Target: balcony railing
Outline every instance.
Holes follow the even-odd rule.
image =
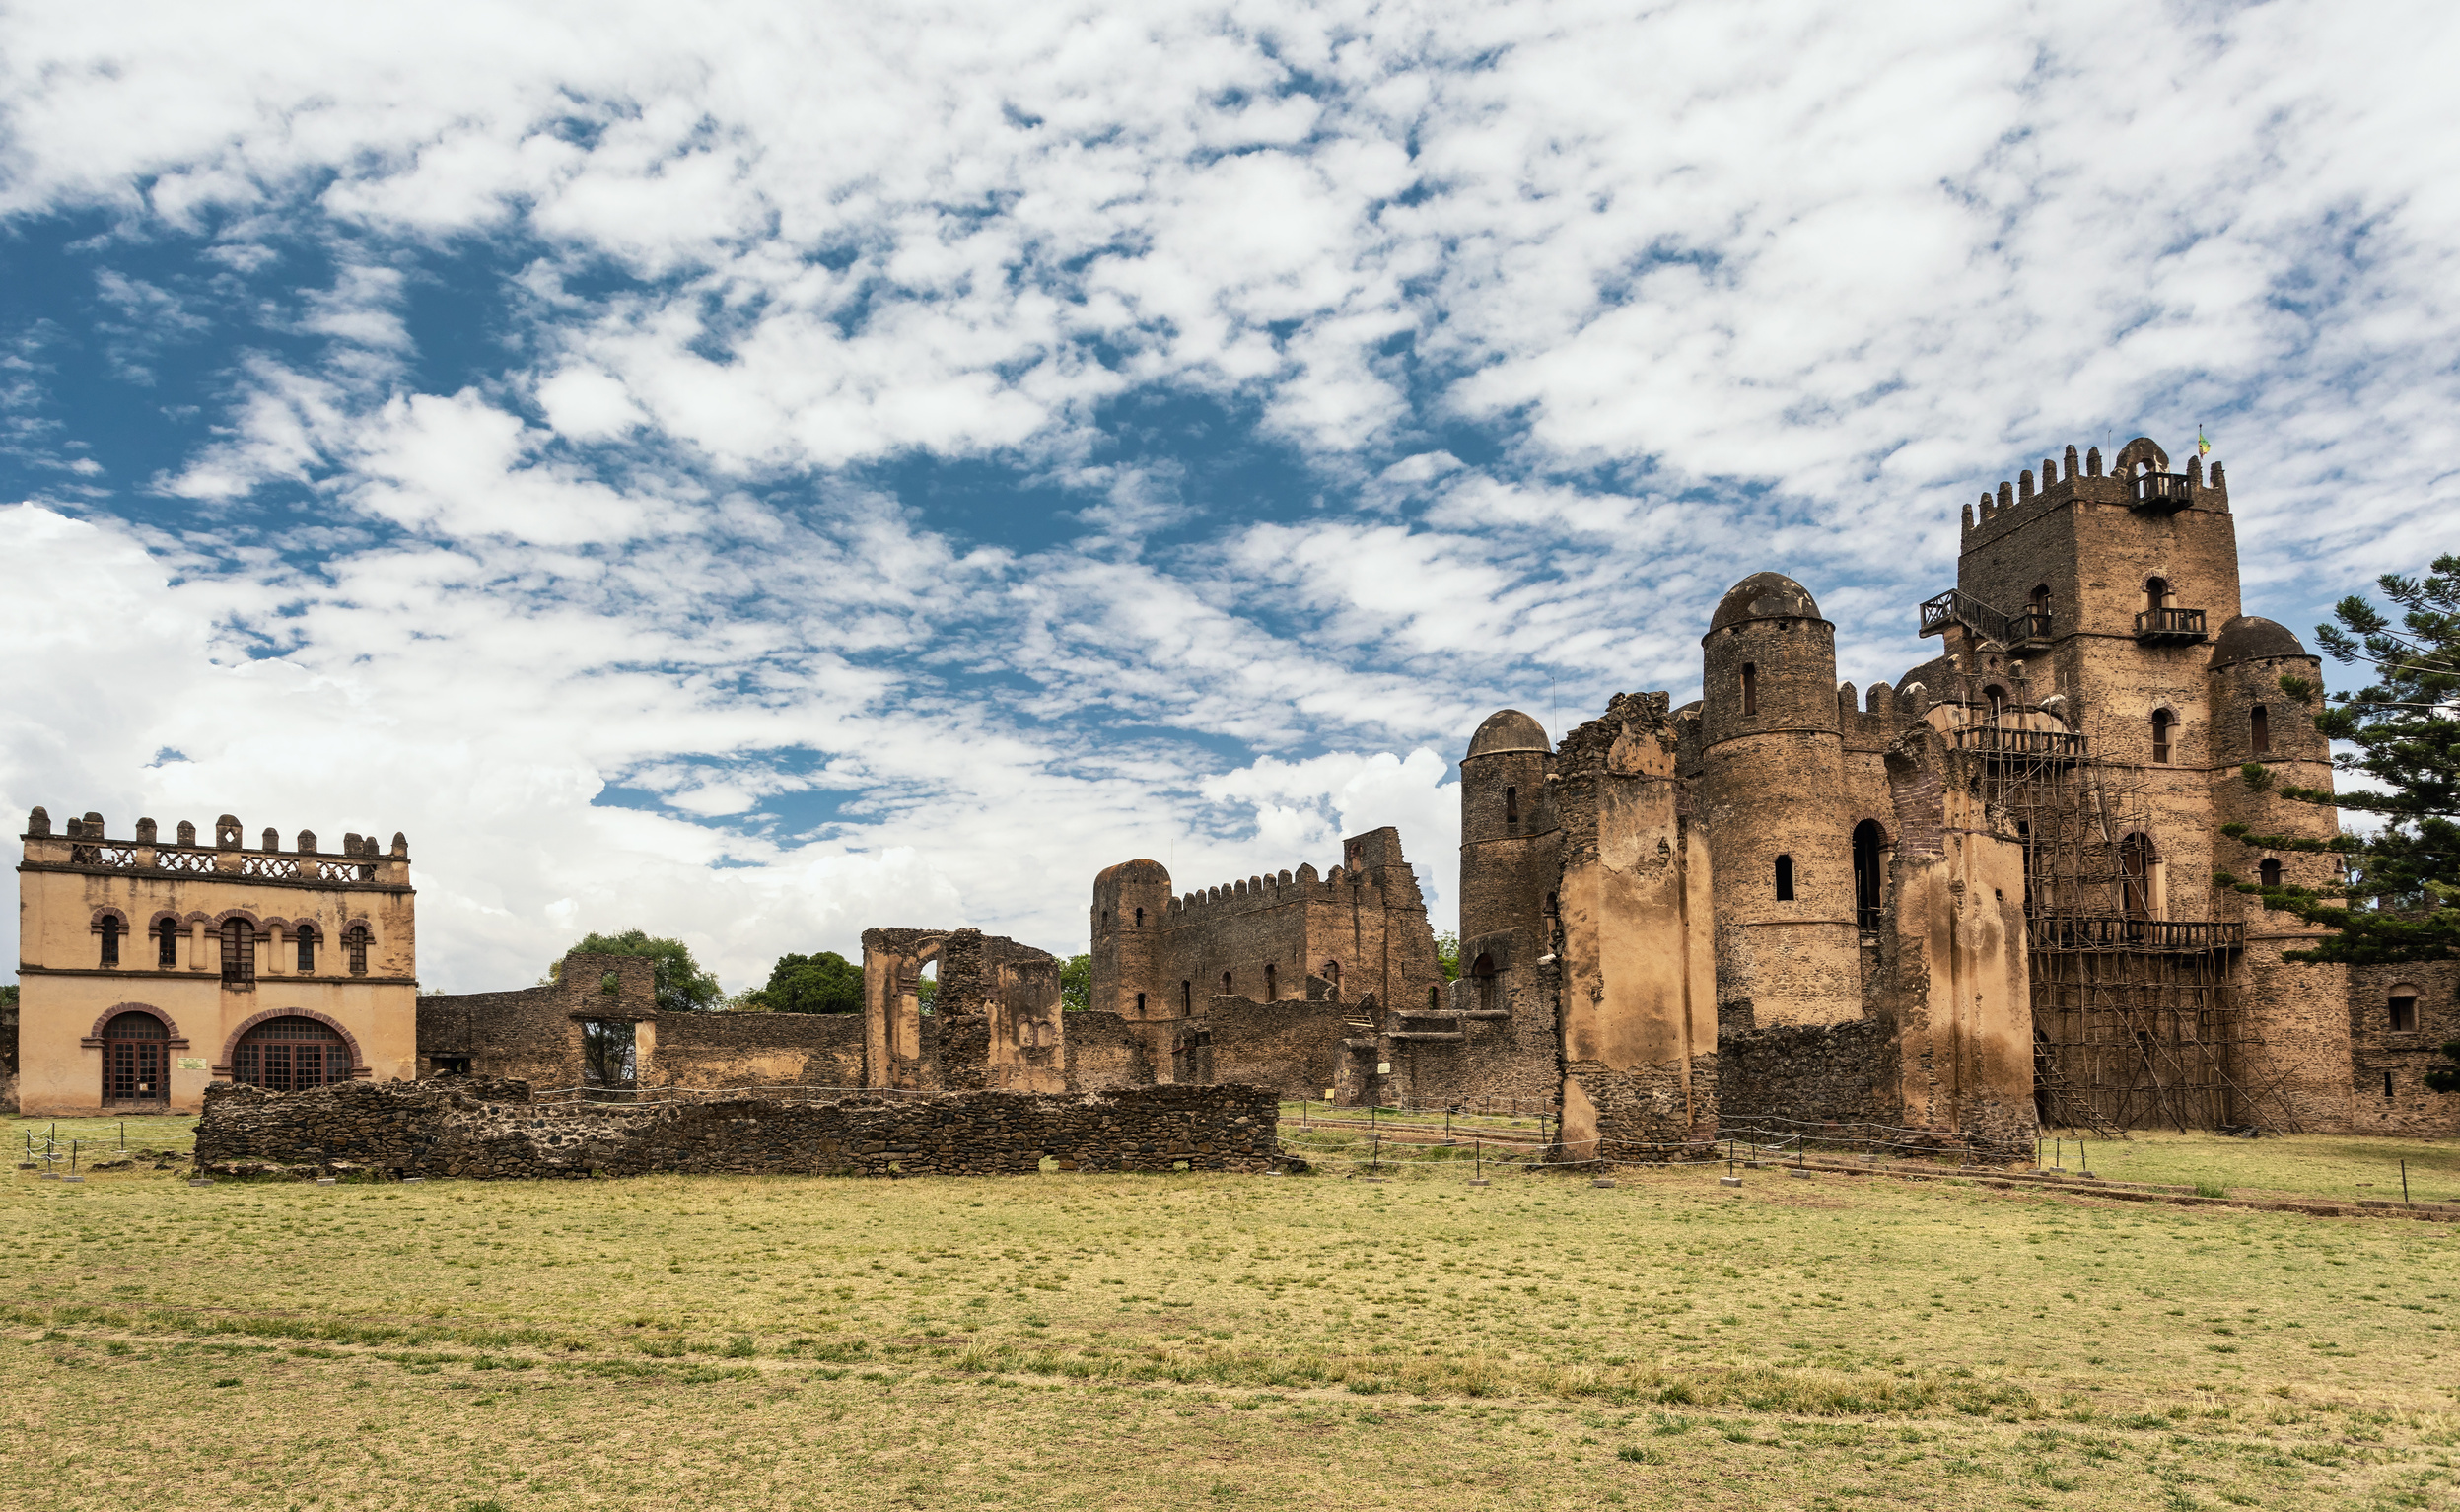
[[[2245,925],[2236,923],[2173,921],[2103,915],[2048,915],[2027,920],[2028,946],[2034,950],[2207,952],[2243,949]]]
[[[2200,642],[2206,639],[2206,613],[2199,609],[2158,608],[2138,613],[2135,620],[2135,635],[2140,642]]]
[[[2195,482],[2188,474],[2146,472],[2132,478],[2129,499],[2132,507],[2167,513],[2189,507],[2194,502]]]
[[[2051,633],[2051,620],[2048,610],[2027,609],[2013,614],[2004,613],[1961,589],[1950,589],[1919,603],[1920,634],[1926,636],[1940,633],[1950,624],[1962,624],[1981,637],[2011,647],[2048,641]]]
[[[2064,759],[2079,758],[2086,753],[2086,737],[2074,732],[2004,727],[1994,725],[1954,726],[1949,732],[1955,749],[1987,754]]]

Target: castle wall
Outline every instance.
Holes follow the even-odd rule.
[[[1650,1158],[1713,1136],[1717,1127],[1718,1024],[1714,995],[1716,966],[1707,927],[1714,908],[1709,841],[1691,821],[1688,786],[1676,774],[1676,737],[1661,695],[1617,696],[1605,717],[1569,733],[1557,755],[1564,859],[1559,887],[1562,937],[1559,1020],[1562,1059],[1560,1145],[1568,1158]]]
[[[2440,1058],[2438,1047],[2460,1039],[2460,961],[2348,968],[2347,1038],[2349,1042],[2347,1127],[2355,1133],[2445,1138],[2460,1133],[2460,1093],[2435,1093],[2425,1088],[2423,1077],[2430,1067],[2450,1065]],[[2394,1028],[2389,1004],[2394,987],[2416,990],[2415,1028]]]
[[[994,1092],[884,1099],[855,1095],[823,1101],[745,1098],[691,1104],[537,1103],[519,1081],[455,1078],[444,1081],[336,1086],[283,1094],[222,1085],[208,1097],[196,1135],[199,1166],[241,1172],[263,1162],[330,1169],[338,1163],[376,1166],[405,1176],[502,1180],[650,1174],[961,1175],[1033,1174],[1047,1158],[1060,1170],[1263,1171],[1279,1159],[1273,1094],[1258,1087],[1162,1087],[1093,1096],[1055,1096]]]

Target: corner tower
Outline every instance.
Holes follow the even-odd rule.
[[[1179,1011],[1176,997],[1165,999],[1159,987],[1162,932],[1171,901],[1171,879],[1165,867],[1150,859],[1139,859],[1105,867],[1095,878],[1089,922],[1090,951],[1089,1007],[1133,1020],[1175,1015]]]
[[[1475,731],[1461,763],[1461,836],[1459,930],[1463,943],[1516,929],[1543,954],[1547,898],[1555,885],[1557,830],[1550,780],[1555,758],[1544,730],[1532,718],[1514,709],[1493,713]]]
[[[1709,808],[1717,939],[1717,996],[1722,1032],[1784,1024],[1824,1024],[1860,1019],[1863,1010],[1832,626],[1802,585],[1778,573],[1759,573],[1743,580],[1723,595],[1704,641],[1701,794]]]

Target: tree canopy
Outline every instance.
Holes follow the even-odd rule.
[[[655,960],[655,1001],[659,1011],[699,1011],[717,1006],[722,997],[722,987],[715,975],[701,969],[687,945],[677,939],[652,936],[637,927],[612,935],[593,931],[565,952],[641,956]],[[549,978],[560,978],[561,956],[549,968]]]
[[[777,958],[766,985],[741,995],[733,1005],[744,1010],[812,1013],[853,1013],[863,1011],[863,969],[835,951],[823,951],[808,955],[790,953]]]
[[[1089,952],[1065,958],[1060,969],[1062,1012],[1087,1010],[1090,1005],[1090,956]]]
[[[1460,944],[1456,931],[1447,929],[1440,932],[1435,937],[1437,961],[1444,981],[1449,983],[1458,980],[1460,969]]]
[[[2313,722],[2328,738],[2356,748],[2333,755],[2335,769],[2367,779],[2367,786],[2333,790],[2278,786],[2269,767],[2248,762],[2240,779],[2258,790],[2276,790],[2286,799],[2381,816],[2383,823],[2369,834],[2346,832],[2329,840],[2254,833],[2249,825],[2226,825],[2221,832],[2256,850],[2335,853],[2343,858],[2342,879],[2324,887],[2261,886],[2222,871],[2215,880],[2261,899],[2265,907],[2334,930],[2313,949],[2287,953],[2291,959],[2370,964],[2451,959],[2460,954],[2460,555],[2443,554],[2422,580],[2389,573],[2378,580],[2383,593],[2403,612],[2398,627],[2366,599],[2353,594],[2336,605],[2334,623],[2317,627],[2318,640],[2331,657],[2372,668],[2367,687],[2318,700],[2319,688],[2292,674],[2279,680],[2285,695],[2318,709]]]

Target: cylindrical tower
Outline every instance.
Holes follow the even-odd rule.
[[[1478,727],[1460,764],[1462,816],[1459,884],[1459,936],[1464,942],[1504,930],[1520,929],[1533,957],[1548,947],[1545,903],[1555,875],[1557,831],[1547,778],[1554,760],[1544,727],[1519,710],[1503,710],[1491,716]]]
[[[2223,625],[2214,643],[2208,674],[2213,826],[2243,823],[2257,835],[2328,840],[2339,832],[2337,810],[2279,797],[2282,786],[2330,790],[2334,785],[2327,740],[2312,722],[2323,690],[2320,663],[2285,627],[2260,617],[2238,616]],[[2232,1107],[2229,1117],[2248,1124],[2291,1120],[2313,1127],[2334,1127],[2350,1120],[2350,969],[2335,964],[2286,962],[2284,951],[2311,948],[2323,932],[2243,894],[2223,892],[2214,916],[2242,921],[2246,928],[2241,986],[2250,1006],[2260,1007],[2260,1029],[2242,1036],[2231,1068],[2242,1085],[2280,1089],[2260,1105]],[[2319,887],[2337,880],[2334,856],[2249,847],[2214,833],[2214,864],[2247,883]],[[2309,703],[2290,698],[2279,684],[2284,673],[2303,679],[2312,690]],[[2271,774],[2270,789],[2258,791],[2241,775],[2246,763],[2262,764]]]
[[[1090,955],[1089,1007],[1133,1020],[1174,1016],[1176,998],[1162,994],[1157,979],[1160,939],[1171,898],[1171,882],[1167,869],[1155,860],[1139,859],[1107,867],[1095,877],[1090,918]]]
[[[1723,595],[1704,640],[1703,769],[1700,787],[1707,807],[1717,918],[1718,991],[1721,1027],[1730,1032],[1781,1024],[1832,1023],[1862,1017],[1863,1007],[1835,667],[1834,630],[1804,587],[1778,573],[1748,577]]]

